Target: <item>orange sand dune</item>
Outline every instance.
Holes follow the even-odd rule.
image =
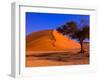
[[[35,52],[33,51],[59,51],[64,50],[75,49],[79,49],[80,47],[79,43],[77,43],[77,42],[73,40],[68,37],[64,36],[60,33],[59,33],[55,30],[44,30],[42,31],[34,32],[30,34],[26,37],[26,50],[27,52],[31,51]]]

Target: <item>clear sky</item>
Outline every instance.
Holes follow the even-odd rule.
[[[38,13],[34,12],[36,13],[32,12],[26,12],[26,35],[27,35],[33,32],[41,30],[54,29],[55,29],[61,25],[62,25],[67,22],[72,21],[78,22],[76,23],[80,26],[78,27],[82,27],[80,24],[80,23],[81,18],[84,22],[85,20],[85,24],[89,25],[89,20],[90,22],[89,17],[89,15],[82,15],[76,14],[78,15],[72,14],[60,14],[56,13],[58,14],[48,13]]]

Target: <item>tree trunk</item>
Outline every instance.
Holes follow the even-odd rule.
[[[80,41],[81,48],[80,53],[84,53],[83,41]]]

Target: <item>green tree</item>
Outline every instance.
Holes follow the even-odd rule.
[[[63,34],[63,35],[67,35],[74,39],[78,39],[77,40],[80,44],[81,48],[80,53],[84,53],[83,43],[85,39],[89,39],[89,26],[84,24],[84,26],[83,24],[81,28],[79,27],[78,26],[76,22],[72,21],[71,21],[69,22],[68,22],[65,24],[57,28],[57,31]]]

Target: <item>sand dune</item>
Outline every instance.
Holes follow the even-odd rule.
[[[64,36],[60,33],[59,33],[55,30],[44,30],[42,31],[34,32],[30,34],[26,37],[26,51],[28,52],[32,51],[30,52],[34,51],[32,52],[37,51],[59,51],[66,50],[66,51],[70,49],[79,49],[80,47],[79,43],[77,43],[77,42],[73,40],[68,37]]]
[[[70,65],[85,64],[89,64],[89,43],[84,43],[84,48],[86,52],[83,54],[77,54],[80,50],[80,44],[66,36],[64,36],[60,33],[59,33],[55,30],[44,30],[42,31],[34,32],[28,35],[27,34],[26,41],[26,67],[42,66],[51,66]]]

